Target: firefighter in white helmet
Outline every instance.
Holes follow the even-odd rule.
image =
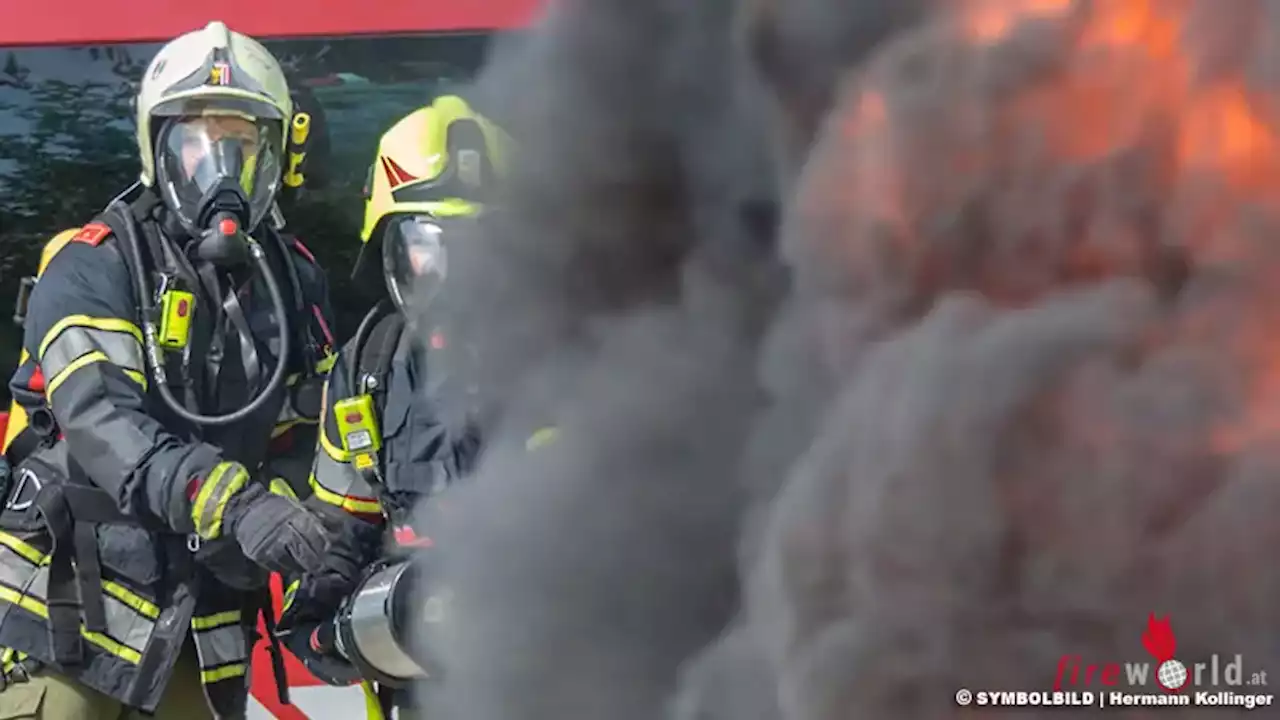
[[[306,249],[284,234],[274,205],[294,114],[280,65],[260,43],[216,21],[167,43],[147,67],[136,103],[141,182],[86,225],[56,237],[27,307],[23,361],[10,383],[19,409],[4,447],[13,472],[0,522],[0,647],[4,647],[0,718],[124,718],[152,712],[156,718],[233,718],[245,715],[249,656],[270,570],[291,575],[317,570],[328,554],[343,552],[346,516],[318,514],[295,497],[281,471],[290,434],[314,429],[332,344],[324,276]],[[314,435],[293,440],[295,451],[309,457]]]

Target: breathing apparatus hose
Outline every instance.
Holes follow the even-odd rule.
[[[178,416],[191,423],[203,426],[220,426],[238,422],[257,412],[284,383],[291,346],[291,336],[284,297],[271,269],[264,250],[256,240],[246,237],[251,258],[264,280],[278,330],[279,351],[276,365],[266,385],[244,406],[233,412],[221,415],[206,415],[192,411],[176,398],[169,387],[163,354],[158,341],[159,330],[155,320],[157,312],[152,290],[148,285],[140,240],[131,210],[119,200],[112,204],[123,217],[127,243],[132,262],[136,269],[134,280],[141,308],[145,352],[157,387],[163,401]]]
[[[352,347],[357,348],[357,358],[347,367],[347,387],[351,388],[353,392],[364,392],[359,383],[360,365],[358,356],[361,352],[368,337],[379,320],[394,310],[389,300],[382,297],[366,314],[362,319],[353,337]]]

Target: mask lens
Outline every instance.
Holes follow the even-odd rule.
[[[424,217],[403,218],[391,224],[384,239],[385,272],[393,297],[402,307],[407,302],[426,304],[438,293],[447,273],[446,252],[442,240],[442,231],[439,225]]]
[[[162,129],[157,148],[157,175],[164,197],[173,210],[191,227],[196,225],[204,206],[218,188],[236,190],[248,204],[250,228],[255,226],[269,208],[278,183],[279,167],[276,161],[273,125],[237,115],[207,115],[173,119]]]

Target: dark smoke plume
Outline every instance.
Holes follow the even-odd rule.
[[[435,538],[454,593],[452,618],[439,642],[449,677],[422,695],[443,717],[824,720],[952,717],[955,689],[1047,690],[1064,654],[1092,663],[1150,661],[1139,642],[1148,613],[1171,614],[1183,663],[1242,653],[1248,671],[1273,665],[1279,589],[1265,561],[1277,538],[1276,352],[1269,338],[1280,319],[1280,145],[1277,141],[1276,4],[1259,0],[957,0],[945,3],[575,1],[557,3],[544,23],[492,69],[486,89],[519,150],[503,211],[464,252],[449,291],[478,350],[477,383],[497,428],[479,476],[447,498]],[[520,444],[535,425],[559,425],[560,441],[530,454]]]
[[[951,717],[956,688],[1048,690],[1063,654],[1096,663],[1150,660],[1139,642],[1148,613],[1171,613],[1184,663],[1239,652],[1255,670],[1274,665],[1277,586],[1262,554],[1277,538],[1265,516],[1280,504],[1270,388],[1277,361],[1269,338],[1276,321],[1278,180],[1274,4],[1127,1],[1080,3],[1032,1],[971,3],[895,40],[849,81],[808,160],[782,240],[798,284],[787,324],[819,327],[812,347],[841,377],[839,398],[778,497],[751,574],[747,618],[708,659],[719,687],[737,666],[742,693],[757,692],[762,661],[772,670],[781,718]],[[686,698],[700,691],[692,673]]]
[[[471,483],[448,493],[434,535],[453,592],[451,624],[438,644],[450,670],[442,685],[421,695],[442,718],[655,718],[676,685],[680,663],[718,634],[737,606],[734,549],[745,495],[734,474],[738,456],[761,398],[754,377],[755,345],[782,285],[773,240],[778,212],[775,176],[765,144],[762,88],[737,68],[732,43],[732,3],[610,1],[555,3],[543,25],[497,60],[478,92],[514,141],[515,167],[500,210],[451,263],[447,302],[480,362],[470,366],[491,428],[487,458]],[[559,426],[559,440],[530,454],[523,449],[524,437],[547,423]]]

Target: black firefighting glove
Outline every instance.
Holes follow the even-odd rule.
[[[330,619],[326,621],[309,622],[282,633],[281,639],[286,648],[317,678],[329,685],[340,686],[349,685],[362,679],[360,672],[339,653],[336,648],[334,622]]]
[[[382,533],[380,526],[362,520],[312,495],[303,504],[317,516],[330,532],[332,539],[327,555],[321,567],[305,575],[289,586],[281,621],[281,628],[331,617],[350,594],[356,590],[366,567],[376,561],[379,555]]]
[[[224,535],[235,539],[246,557],[266,570],[288,576],[296,576],[322,569],[332,535],[322,522],[290,494],[274,493],[259,483],[251,482],[249,472],[239,463],[223,462],[216,466],[199,484],[192,503],[192,517],[197,535],[204,541],[213,541]]]
[[[215,540],[201,543],[194,555],[195,560],[223,584],[240,591],[249,592],[264,589],[268,582],[268,572],[245,556],[238,542],[232,537],[225,535]]]

